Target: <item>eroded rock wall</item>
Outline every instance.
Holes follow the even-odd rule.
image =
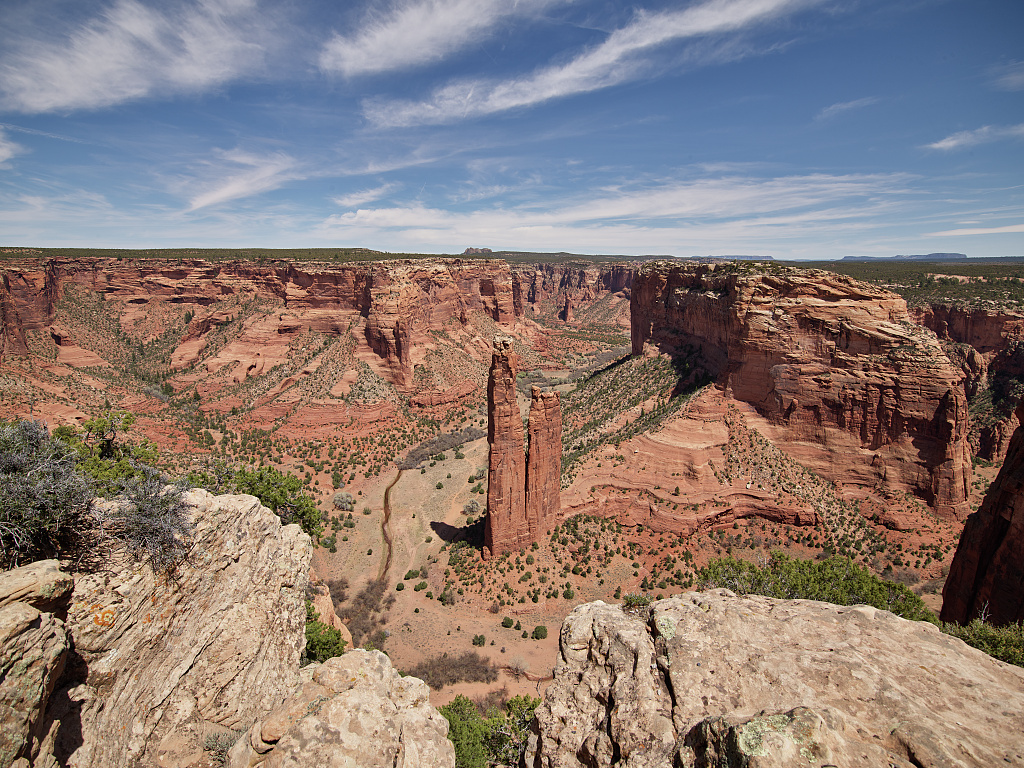
[[[555,526],[560,508],[560,494],[562,443],[561,437],[562,427],[560,396],[557,391],[545,391],[534,385],[531,389],[531,402],[528,425],[529,447],[526,487],[526,514],[531,542],[536,541]]]
[[[70,285],[107,297],[116,298],[140,309],[162,302],[199,308],[172,359],[177,368],[195,364],[204,348],[203,337],[210,328],[232,319],[200,310],[228,297],[273,299],[282,303],[283,311],[250,324],[236,350],[225,349],[223,363],[246,363],[245,379],[250,361],[259,368],[279,363],[272,352],[260,361],[254,350],[274,347],[304,329],[337,335],[350,332],[375,358],[383,376],[402,390],[412,387],[412,374],[434,332],[443,330],[448,322],[466,323],[477,312],[499,325],[511,326],[522,313],[513,299],[513,278],[504,261],[450,259],[385,261],[342,264],[270,262],[266,263],[151,260],[81,259],[4,265],[0,304],[3,326],[1,354],[24,354],[24,331],[44,328],[53,321],[55,303]]]
[[[978,510],[967,518],[943,590],[942,620],[965,624],[978,617],[1000,625],[1024,621],[1024,499],[1024,428],[1018,426],[1013,435],[1002,466]],[[1016,417],[1018,424],[1024,416],[1024,403],[1017,408]]]
[[[785,601],[715,590],[656,601],[649,612],[629,615],[619,606],[598,602],[578,606],[563,622],[554,677],[537,712],[537,726],[527,748],[525,763],[532,768],[586,768],[660,766],[739,768],[829,764],[848,768],[1024,765],[1024,670],[1000,662],[923,622],[911,622],[867,606],[844,607],[806,600]]]
[[[531,542],[526,513],[526,461],[522,419],[517,399],[516,384],[518,361],[511,338],[499,336],[494,339],[491,365],[488,384],[488,434],[489,456],[487,504],[488,513],[485,519],[485,552],[494,557],[517,550]]]
[[[572,323],[578,310],[587,307],[608,293],[628,294],[632,285],[634,270],[633,264],[592,264],[547,262],[511,265],[515,293],[520,303],[522,313],[540,315],[557,313],[558,319]]]
[[[781,428],[780,441],[826,476],[915,492],[946,518],[964,519],[970,472],[967,402],[962,385],[963,373],[950,363],[933,333],[912,323],[903,298],[865,283],[823,271],[773,267],[769,270],[741,265],[681,265],[657,262],[641,266],[635,276],[631,296],[633,353],[673,353],[688,347],[700,349],[704,366],[735,398],[748,402]]]

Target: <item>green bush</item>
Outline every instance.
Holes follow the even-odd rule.
[[[1024,625],[1019,623],[998,627],[985,623],[976,618],[967,625],[944,623],[940,626],[944,632],[960,639],[972,646],[1002,661],[1019,666],[1024,667]]]
[[[513,625],[513,621],[511,617],[504,617],[500,625],[505,628],[511,628]]]
[[[495,708],[482,715],[476,705],[462,694],[450,703],[440,708],[440,712],[449,722],[449,737],[455,748],[457,768],[484,768],[488,765],[518,765],[525,748],[535,710],[541,700],[525,696],[515,696],[506,703],[503,710]]]
[[[299,478],[282,472],[271,466],[263,466],[252,469],[242,468],[232,469],[222,463],[209,467],[206,472],[190,473],[189,478],[193,485],[208,488],[216,492],[247,494],[257,497],[263,505],[275,512],[285,524],[296,523],[315,540],[320,536],[323,526],[320,512],[312,498],[306,493]]]
[[[322,662],[342,654],[347,644],[339,630],[321,621],[319,613],[315,610],[311,601],[306,600],[306,623],[305,630],[306,646],[304,652],[304,659],[307,663],[314,662]]]
[[[456,768],[487,768],[488,756],[484,743],[488,730],[487,726],[474,704],[466,697],[460,694],[450,704],[440,707],[440,712],[449,722],[448,738],[452,741],[456,756]]]
[[[542,625],[537,625],[534,629],[532,633],[532,638],[535,640],[541,640],[546,639],[548,635],[548,631],[546,626]]]
[[[937,619],[920,598],[904,585],[886,581],[844,557],[834,556],[818,561],[795,559],[774,551],[765,568],[730,557],[710,561],[706,567],[698,571],[698,582],[706,588],[725,587],[739,594],[752,593],[784,599],[812,599],[842,605],[865,604],[892,612],[909,620],[925,620],[938,624]]]
[[[486,639],[484,634],[480,634],[478,635],[474,635],[472,642],[473,646],[482,647],[486,644]]]

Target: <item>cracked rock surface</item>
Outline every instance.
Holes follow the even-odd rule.
[[[867,606],[842,607],[820,602],[737,595],[725,589],[659,600],[638,616],[599,601],[577,607],[564,621],[555,676],[540,707],[524,761],[533,768],[565,768],[585,766],[756,768],[806,766],[921,768],[1024,766],[1024,670],[998,661],[923,622],[912,622]]]

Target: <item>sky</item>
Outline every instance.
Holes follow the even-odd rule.
[[[1019,0],[639,0],[635,4],[602,0],[0,0],[0,247],[363,247],[387,252],[460,253],[468,247],[529,251],[637,255],[756,255],[791,260],[954,252],[973,256],[1024,256],[1024,3]]]

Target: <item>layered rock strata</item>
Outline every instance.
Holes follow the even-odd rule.
[[[526,481],[526,515],[531,542],[536,541],[555,526],[560,508],[560,494],[562,443],[561,439],[562,425],[560,398],[558,391],[545,391],[534,385],[531,389],[531,402],[528,425],[529,447]]]
[[[511,338],[499,336],[494,339],[492,359],[488,383],[488,434],[489,456],[487,507],[488,511],[485,521],[485,553],[496,556],[522,548],[532,542],[526,512],[526,463],[523,427],[516,391],[517,359]]]
[[[662,352],[672,354],[687,347],[699,349],[706,369],[737,399],[748,402],[780,428],[779,442],[826,476],[899,491],[910,490],[927,501],[943,518],[965,518],[970,471],[967,404],[961,381],[964,374],[951,365],[933,333],[912,323],[903,298],[873,286],[827,272],[774,267],[769,271],[744,265],[682,265],[658,262],[644,265],[638,271],[631,290],[632,346],[634,354]]]
[[[412,391],[414,366],[420,362],[432,340],[430,332],[442,330],[451,321],[465,324],[477,313],[502,326],[512,326],[523,310],[513,299],[513,279],[505,261],[441,259],[427,261],[399,260],[343,264],[269,262],[262,264],[240,261],[217,263],[195,260],[54,259],[43,263],[33,262],[5,265],[0,280],[0,354],[26,354],[25,331],[41,330],[54,321],[55,305],[71,285],[144,311],[162,303],[185,305],[201,310],[229,297],[244,301],[255,298],[279,301],[285,312],[263,318],[248,330],[249,340],[222,350],[220,366],[233,364],[243,380],[253,366],[266,368],[283,361],[274,355],[286,355],[287,342],[306,328],[330,335],[352,334],[382,375],[403,391]],[[230,319],[214,308],[205,314],[199,311],[171,358],[177,367],[190,367],[200,359],[207,330]]]
[[[554,679],[546,691],[524,760],[532,768],[579,768],[660,766],[737,768],[834,765],[846,768],[987,767],[997,765],[1024,765],[1024,670],[1000,662],[923,622],[912,622],[867,606],[842,607],[813,601],[785,601],[756,596],[739,597],[724,589],[660,600],[638,616],[601,602],[578,606],[564,621]]]
[[[0,768],[26,768],[39,757],[50,753],[53,737],[45,719],[46,708],[54,688],[64,669],[72,644],[64,622],[71,602],[73,579],[60,570],[56,561],[46,560],[0,574]]]
[[[156,574],[147,566],[127,563],[114,570],[78,577],[68,623],[83,666],[51,705],[51,717],[64,723],[55,745],[55,756],[67,767],[176,764],[202,748],[204,736],[212,729],[241,729],[274,708],[292,691],[304,641],[306,587],[311,556],[310,538],[295,525],[282,526],[278,517],[251,496],[214,496],[201,489],[189,492],[195,526],[195,542],[190,555],[170,577]]]
[[[384,653],[359,649],[301,669],[299,686],[280,706],[250,727],[231,750],[227,765],[231,768],[302,766],[357,766],[368,768],[449,768],[455,765],[454,747],[447,737],[449,723],[429,702],[429,689],[421,679],[400,676]]]
[[[941,616],[943,620],[965,624],[978,617],[1000,625],[1024,621],[1024,476],[1024,427],[1018,426],[1010,442],[1003,465],[987,493],[980,508],[968,517],[962,533],[944,586]],[[1015,411],[1018,422],[1024,419],[1024,401]]]

